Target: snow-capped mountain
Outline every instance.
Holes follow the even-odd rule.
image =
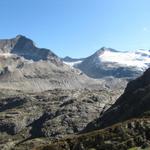
[[[64,64],[60,58],[54,53],[51,50],[43,48],[38,48],[31,39],[21,35],[19,35],[10,39],[0,39],[0,89],[7,89],[16,90],[37,92],[54,89],[60,88],[65,89],[79,89],[89,88],[93,89],[104,88],[106,87],[104,81],[100,81],[94,80],[90,78],[77,69],[71,68]]]
[[[116,63],[121,66],[138,67],[136,68],[140,70],[144,70],[149,67],[148,66],[150,63],[150,51],[148,50],[149,51],[144,50],[140,50],[133,52],[116,52],[108,50],[106,50],[102,53],[104,54],[99,55],[99,57],[100,61],[105,62],[109,62]]]
[[[124,77],[130,78],[134,78],[138,76],[150,66],[150,50],[146,50],[128,51],[119,51],[109,48],[107,48],[103,47],[92,55],[84,59],[79,61],[65,62],[67,64],[71,66],[73,66],[79,69],[83,72],[89,76],[94,78],[98,78],[112,76],[121,78]]]

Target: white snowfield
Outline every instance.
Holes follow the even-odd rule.
[[[107,48],[98,56],[94,56],[99,58],[99,61],[95,61],[96,65],[107,62],[113,67],[114,64],[114,67],[118,66],[125,67],[134,67],[139,70],[143,71],[149,67],[150,65],[150,50],[144,50],[128,51],[112,51],[108,48],[107,50]],[[78,64],[82,63],[82,61],[75,61],[73,62],[63,62],[66,64],[70,66],[71,67],[73,67]],[[96,58],[95,60],[97,60]]]
[[[117,64],[122,66],[135,67],[141,70],[143,70],[147,68],[150,63],[150,51],[148,50],[141,50],[130,52],[119,52],[121,51],[116,52],[107,50],[105,51],[104,52],[104,53],[99,56],[101,62],[106,62],[117,63]]]
[[[63,62],[71,67],[73,67],[78,64],[82,62],[82,61],[69,62],[65,62],[65,61]]]

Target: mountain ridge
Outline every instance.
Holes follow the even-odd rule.
[[[133,79],[141,75],[150,65],[150,51],[148,50],[126,51],[120,51],[110,48],[103,47],[90,56],[85,58],[79,62],[65,62],[65,59],[64,62],[65,63],[71,66],[79,69],[84,73],[90,77],[95,78],[102,78],[112,76],[116,78],[122,78]]]
[[[26,59],[37,61],[42,60],[54,59],[55,57],[55,61],[57,60],[58,62],[58,60],[60,61],[57,55],[52,52],[51,50],[43,48],[37,48],[34,43],[33,41],[26,37],[22,35],[17,35],[15,38],[9,39],[0,40],[0,52],[3,53],[7,53],[5,52],[9,53],[16,54],[20,56],[22,56]]]
[[[4,88],[5,89],[9,88],[9,89],[13,90],[14,89],[16,90],[21,89],[19,90],[37,91],[61,88],[73,89],[82,88],[80,89],[88,88],[92,89],[94,88],[103,89],[107,88],[105,85],[105,80],[97,80],[90,78],[83,73],[79,70],[74,68],[70,68],[68,65],[64,64],[62,60],[55,54],[50,50],[42,48],[38,48],[35,46],[33,41],[21,35],[19,35],[15,37],[16,38],[0,40],[0,80],[0,89]]]

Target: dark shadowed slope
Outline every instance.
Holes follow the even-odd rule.
[[[101,118],[98,119],[88,125],[87,129],[102,128],[109,126],[113,124],[127,120],[131,118],[135,118],[140,117],[147,115],[149,115],[150,109],[150,69],[148,69],[142,76],[128,83],[128,84],[123,95],[117,100],[115,104],[102,115]]]

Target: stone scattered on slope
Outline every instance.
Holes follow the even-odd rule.
[[[29,141],[35,138],[45,138],[54,139],[58,139],[62,138],[71,134],[79,133],[81,131],[85,128],[87,124],[95,118],[99,118],[99,114],[104,112],[114,103],[116,98],[120,95],[122,91],[118,91],[92,90],[93,91],[87,90],[63,90],[55,89],[57,90],[52,90],[39,93],[24,93],[19,91],[1,90],[0,97],[0,139],[3,139],[0,145],[2,150],[2,147],[10,143],[16,144],[24,141],[25,140]],[[5,141],[3,138],[5,137]]]

